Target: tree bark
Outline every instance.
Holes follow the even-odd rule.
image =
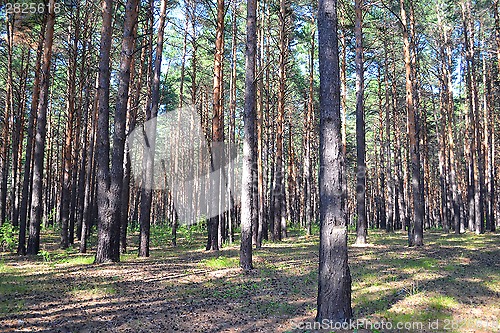
[[[285,103],[286,77],[286,71],[288,55],[287,20],[288,16],[287,9],[287,0],[280,0],[279,25],[279,68],[278,83],[277,106],[276,135],[275,175],[274,200],[274,240],[281,240],[286,232],[286,228],[283,230],[283,219],[285,207],[284,204],[284,192],[285,188],[284,179],[283,149],[284,123]]]
[[[345,322],[352,318],[351,297],[351,278],[348,264],[347,241],[347,226],[342,203],[342,174],[344,170],[344,155],[342,151],[340,108],[339,63],[337,32],[337,0],[320,0],[318,15],[320,89],[320,147],[319,180],[320,202],[320,239],[317,311],[316,321],[321,322],[326,319],[335,322]]]
[[[423,246],[423,205],[421,191],[421,165],[418,140],[416,130],[417,126],[416,121],[417,121],[416,112],[414,106],[414,87],[412,71],[411,56],[411,43],[407,24],[407,20],[404,0],[400,0],[400,7],[403,32],[405,72],[406,74],[406,93],[407,115],[407,122],[408,134],[410,146],[409,145],[411,160],[411,177],[413,204],[413,221],[412,225],[408,230],[408,235],[409,246]]]
[[[99,58],[98,91],[98,106],[97,123],[96,146],[96,160],[97,202],[98,224],[98,240],[95,260],[94,263],[115,262],[120,261],[113,249],[113,245],[115,234],[109,202],[110,179],[109,156],[110,148],[109,125],[110,72],[110,55],[112,39],[112,26],[113,4],[111,0],[102,0],[102,23]]]
[[[365,134],[364,99],[364,75],[363,52],[363,33],[362,29],[363,21],[363,0],[355,0],[355,38],[356,42],[355,59],[356,85],[356,140],[357,162],[356,185],[356,194],[357,232],[356,243],[361,245],[366,244],[367,230],[366,207],[366,166],[365,157],[366,153]]]
[[[312,213],[312,174],[311,151],[311,145],[314,129],[312,120],[314,111],[314,61],[315,39],[315,29],[312,30],[310,38],[309,67],[309,80],[307,108],[304,130],[305,130],[304,137],[304,164],[303,168],[304,194],[304,202],[305,210],[304,215],[307,232],[307,235],[312,235],[312,222],[313,218]],[[314,25],[314,18],[312,18],[312,25]]]
[[[38,253],[40,242],[40,231],[43,209],[42,195],[44,155],[46,132],[48,103],[50,79],[50,74],[55,18],[55,0],[49,0],[46,27],[44,41],[43,62],[40,73],[40,92],[37,111],[37,129],[35,137],[33,156],[34,163],[33,168],[33,183],[32,192],[31,213],[29,227],[29,236],[28,241],[27,254],[34,255]]]
[[[156,137],[156,120],[160,99],[160,82],[162,55],[163,49],[167,4],[166,0],[161,0],[160,17],[158,24],[158,33],[155,54],[153,74],[151,80],[151,101],[146,110],[146,125],[144,129],[145,133],[150,134],[147,139],[150,149],[149,154],[145,155],[143,163],[143,180],[141,193],[140,220],[140,228],[139,257],[149,257],[149,251],[150,226],[152,197],[152,189],[154,178],[154,157]]]
[[[482,131],[480,119],[478,91],[476,76],[476,67],[474,57],[475,53],[474,24],[471,12],[471,4],[470,0],[466,0],[461,2],[464,28],[464,35],[466,59],[466,78],[468,106],[470,126],[470,141],[471,171],[470,185],[471,187],[470,208],[475,210],[468,214],[475,219],[469,218],[470,223],[474,225],[474,231],[479,234],[484,232],[484,159],[482,143]],[[472,206],[472,200],[475,202]]]
[[[255,150],[252,146],[255,145],[256,96],[256,86],[255,77],[257,38],[256,29],[256,14],[257,0],[247,0],[247,21],[246,25],[247,29],[246,54],[245,71],[245,102],[244,125],[243,152],[242,181],[241,210],[241,235],[240,258],[240,267],[246,270],[252,269],[252,216],[253,174],[252,169],[256,161]]]
[[[72,30],[73,20],[78,20],[78,18],[71,17],[72,21],[69,28],[72,33],[68,35],[68,45],[71,45],[68,57],[67,80],[67,115],[65,139],[63,150],[63,163],[60,213],[61,227],[61,238],[60,247],[64,249],[69,246],[69,225],[72,175],[73,161],[73,140],[75,113],[76,68],[78,53],[79,27],[78,22]],[[76,9],[76,15],[79,16],[79,9]]]
[[[224,138],[224,130],[223,85],[223,65],[224,43],[224,19],[225,13],[224,0],[217,0],[217,11],[216,30],[215,49],[214,66],[213,89],[213,109],[212,126],[211,159],[211,166],[213,174],[211,184],[212,206],[211,213],[217,215],[209,218],[208,223],[210,229],[207,250],[211,250],[218,251],[222,244],[221,224],[223,223],[222,214],[219,209],[225,189],[221,185],[222,179],[214,175],[222,176],[219,172],[224,166],[224,148],[223,144]]]
[[[26,233],[29,198],[29,191],[32,180],[31,166],[32,164],[33,141],[35,126],[35,120],[37,117],[37,109],[39,100],[41,69],[43,48],[46,23],[47,16],[44,16],[44,20],[41,27],[40,37],[37,51],[37,55],[35,67],[35,76],[33,84],[33,90],[28,123],[24,169],[19,217],[19,239],[17,253],[19,255],[26,255]]]

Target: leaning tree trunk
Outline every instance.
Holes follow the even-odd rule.
[[[337,0],[320,0],[318,15],[320,88],[320,151],[319,180],[320,202],[320,236],[318,292],[316,321],[329,320],[335,322],[345,322],[352,318],[351,297],[351,279],[348,264],[347,241],[347,226],[342,203],[342,174],[344,170],[344,155],[342,150],[340,106],[339,65],[337,31]]]
[[[43,173],[44,156],[47,118],[48,101],[50,78],[50,71],[54,31],[55,15],[55,0],[49,0],[46,26],[44,42],[43,61],[40,73],[40,92],[37,111],[37,130],[35,140],[33,155],[34,164],[33,165],[33,175],[32,196],[27,253],[33,255],[37,254],[39,250],[40,238],[40,229],[42,217],[43,205],[42,199]]]

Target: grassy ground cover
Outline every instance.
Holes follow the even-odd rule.
[[[0,332],[238,332],[310,332],[319,331],[313,325],[317,287],[318,238],[304,236],[299,229],[292,232],[293,236],[280,243],[268,243],[254,253],[254,270],[247,274],[238,269],[238,244],[224,247],[219,253],[203,251],[204,240],[198,231],[184,229],[177,248],[170,247],[165,240],[168,233],[155,231],[153,237],[154,248],[149,259],[139,259],[133,250],[122,256],[122,262],[115,264],[92,265],[93,254],[81,255],[74,249],[63,250],[56,249],[57,235],[45,230],[43,237],[44,250],[37,257],[20,257],[4,251],[0,257]],[[405,234],[370,231],[369,236],[370,246],[349,248],[352,279],[352,297],[356,328],[345,332],[500,332],[500,234],[464,235],[444,234],[440,231],[426,231],[425,246],[420,248],[407,248]],[[344,332],[334,327],[324,332]],[[132,235],[130,241],[133,245],[137,235]]]

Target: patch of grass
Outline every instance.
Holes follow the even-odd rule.
[[[205,259],[201,261],[201,264],[206,267],[211,268],[219,269],[228,268],[234,268],[239,267],[239,262],[238,258],[230,258],[222,256],[217,256],[219,257],[213,258]]]
[[[19,312],[23,310],[25,303],[26,302],[22,299],[14,299],[10,300],[0,300],[0,314],[11,314]]]
[[[151,235],[150,239],[151,245],[152,247],[156,247],[165,246],[171,244],[172,235],[172,231],[171,227],[167,224],[153,224],[151,227],[150,235]]]
[[[427,325],[431,322],[439,321],[440,323],[453,320],[453,310],[457,309],[461,306],[454,298],[434,292],[432,293],[422,292],[414,295],[411,295],[400,301],[383,313],[384,317],[389,321],[395,323],[420,323]],[[409,332],[419,332],[420,330],[414,328],[412,329],[408,329]]]
[[[94,256],[92,255],[88,255],[84,256],[82,255],[78,255],[80,256],[66,257],[58,260],[57,262],[58,264],[79,265],[89,265],[93,263],[94,261]]]
[[[293,315],[297,311],[296,307],[286,302],[282,301],[262,301],[256,303],[256,307],[260,314],[267,315],[267,316],[272,315]]]
[[[428,257],[430,258],[409,259],[411,258],[406,259],[396,258],[390,259],[390,261],[393,265],[403,269],[414,270],[412,269],[435,270],[439,270],[439,263],[437,259]]]
[[[248,282],[246,283],[224,283],[218,288],[213,291],[213,296],[218,297],[225,299],[236,299],[249,295],[247,296],[253,295],[255,291],[260,290],[259,284],[254,282]]]
[[[95,297],[101,297],[116,294],[116,289],[111,285],[105,284],[107,285],[91,284],[77,284],[71,288],[70,293],[75,296],[80,295]]]
[[[25,277],[18,275],[19,271],[16,269],[8,266],[4,264],[0,264],[0,272],[1,276],[0,283],[0,314],[9,314],[18,312],[22,310],[25,302],[22,296],[28,292],[29,288]]]
[[[459,304],[453,297],[442,295],[438,294],[440,295],[431,296],[428,300],[429,308],[434,311],[439,312],[446,311],[455,308],[459,306]]]

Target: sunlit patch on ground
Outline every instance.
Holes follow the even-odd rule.
[[[179,247],[171,247],[168,240],[160,241],[149,259],[137,259],[135,250],[121,256],[122,262],[115,264],[92,265],[93,255],[81,255],[74,249],[64,251],[48,246],[45,255],[24,258],[4,253],[0,260],[0,332],[26,331],[133,332],[305,332],[298,323],[313,322],[315,314],[317,286],[318,237],[304,236],[296,232],[291,237],[277,244],[265,243],[263,248],[254,252],[254,270],[246,274],[238,268],[238,244],[224,247],[219,253],[202,250],[203,239],[198,235],[191,234],[188,239],[179,236]],[[369,232],[370,247],[350,247],[350,262],[353,285],[353,307],[355,318],[395,323],[421,322],[426,325],[400,332],[497,332],[500,318],[499,294],[500,268],[500,251],[498,247],[498,234],[480,235],[445,235],[432,231],[425,234],[426,245],[421,248],[407,248],[404,233]],[[359,329],[358,333],[384,331]]]

